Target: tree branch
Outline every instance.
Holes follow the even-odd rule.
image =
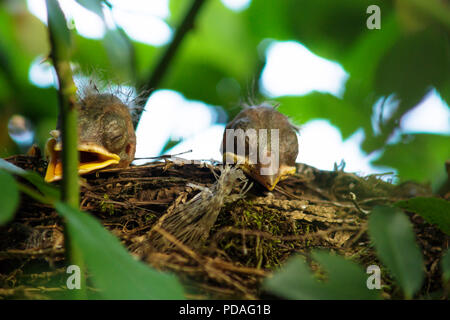
[[[147,100],[153,90],[157,88],[165,75],[169,66],[181,44],[185,36],[194,26],[194,22],[202,6],[207,0],[193,0],[192,4],[181,23],[177,29],[173,39],[159,60],[149,79],[142,84],[148,90],[143,99]],[[136,119],[135,127],[136,127],[142,114],[143,110],[139,110]]]

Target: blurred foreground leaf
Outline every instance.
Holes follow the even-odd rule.
[[[392,93],[396,93],[400,100],[406,100],[408,104],[412,107],[424,96],[431,86],[440,86],[449,76],[448,71],[450,67],[450,49],[447,36],[441,32],[434,30],[428,30],[403,37],[391,48],[381,60],[377,70],[376,81],[376,88],[381,95],[388,95]]]
[[[107,299],[184,299],[182,287],[174,276],[159,272],[134,259],[113,235],[108,232],[97,220],[86,213],[72,208],[65,204],[58,201],[54,206],[65,219],[70,239],[81,251],[81,255],[92,275],[94,283],[98,289],[102,290],[101,295]],[[11,218],[17,206],[19,198],[17,183],[10,174],[15,174],[26,179],[37,187],[47,199],[55,201],[59,200],[59,190],[48,184],[37,173],[26,171],[0,158],[0,188],[4,189],[0,196],[0,200],[3,204],[0,213],[0,224],[5,222]]]
[[[11,163],[3,159],[0,159],[0,168],[8,172],[19,176],[27,180],[35,186],[44,196],[50,200],[56,201],[60,199],[60,191],[55,187],[44,181],[44,180],[37,172],[23,170],[22,168],[18,167]]]
[[[445,161],[450,158],[450,137],[436,134],[414,134],[410,135],[402,135],[398,144],[391,144],[386,147],[381,157],[374,161],[372,164],[397,168],[399,176],[402,181],[409,180],[413,180],[419,182],[432,182],[434,186],[444,181],[446,175],[445,170]]]
[[[0,190],[2,190],[0,193],[0,225],[4,224],[12,219],[17,208],[19,203],[19,193],[18,186],[13,176],[4,170],[0,170]]]
[[[175,276],[163,273],[152,269],[148,266],[134,259],[120,243],[117,238],[110,233],[94,218],[85,212],[74,209],[58,201],[55,205],[57,210],[65,219],[70,239],[78,247],[91,275],[96,288],[101,289],[100,295],[106,299],[183,299],[183,289]]]
[[[447,250],[443,256],[441,262],[442,272],[444,281],[446,282],[450,282],[450,249],[447,249]]]
[[[437,225],[442,231],[448,235],[450,235],[450,203],[442,199],[437,198],[418,197],[398,202],[394,204],[401,208],[418,214],[424,218],[429,223]]]
[[[114,76],[114,80],[121,80],[124,82],[129,82],[131,78],[131,80],[135,81],[135,60],[134,56],[133,45],[131,41],[128,37],[124,30],[120,28],[114,29],[108,29],[104,37],[103,41],[105,48],[106,48],[110,63],[114,66],[115,75]]]
[[[334,299],[374,299],[378,298],[377,292],[368,289],[366,285],[368,276],[358,264],[347,260],[342,257],[331,255],[326,252],[314,251],[313,257],[323,268],[327,275],[327,280],[324,282],[319,282],[313,275],[310,269],[302,258],[296,257],[290,259],[286,265],[272,277],[267,279],[264,284],[267,289],[278,296],[289,299],[313,299],[317,300]]]
[[[420,289],[424,278],[423,265],[423,256],[415,240],[415,236],[410,222],[407,216],[398,208],[394,208],[377,206],[372,211],[369,218],[369,233],[379,258],[386,266],[402,288],[407,298],[412,298],[415,293]]]

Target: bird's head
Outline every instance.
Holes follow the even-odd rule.
[[[295,173],[295,163],[298,153],[298,143],[296,129],[290,122],[289,119],[274,108],[266,105],[248,107],[239,113],[226,127],[223,138],[222,147],[223,161],[228,164],[235,163],[240,165],[243,171],[261,184],[270,191],[273,190],[279,181],[284,179],[290,174]]]
[[[110,166],[121,167],[127,167],[133,161],[136,147],[136,139],[131,116],[127,106],[118,98],[111,94],[90,94],[85,97],[77,104],[78,118],[78,144],[76,147],[79,152],[79,160],[78,173],[81,175]],[[46,182],[56,181],[62,179],[62,163],[61,158],[62,144],[60,132],[58,129],[51,132],[52,137],[47,142],[45,150],[49,161],[45,177]]]

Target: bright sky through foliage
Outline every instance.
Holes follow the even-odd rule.
[[[171,38],[172,32],[170,28],[164,20],[169,16],[168,0],[133,0],[131,1],[109,1],[113,6],[112,10],[104,10],[105,19],[109,27],[114,27],[116,24],[122,27],[129,36],[137,41],[156,46],[160,46],[166,44]],[[85,38],[100,39],[105,35],[105,25],[99,16],[86,9],[73,0],[60,0],[60,4],[67,18],[72,18],[74,22],[77,32]],[[46,23],[47,19],[45,5],[45,0],[27,0],[29,10],[42,21]]]
[[[302,95],[307,94],[313,91],[317,91],[330,93],[336,96],[340,96],[343,92],[346,79],[349,76],[339,64],[317,56],[297,41],[273,42],[267,49],[266,53],[267,59],[266,65],[263,70],[261,81],[263,92],[270,97],[274,97],[288,95]]]
[[[226,6],[232,10],[236,11],[240,11],[244,10],[250,5],[251,1],[252,0],[222,0],[222,3]]]

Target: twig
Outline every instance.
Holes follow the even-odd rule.
[[[332,228],[325,230],[320,230],[315,232],[302,235],[282,236],[275,236],[268,232],[264,231],[254,230],[240,229],[232,227],[225,227],[219,230],[214,236],[213,241],[217,241],[220,236],[226,233],[241,234],[256,236],[271,240],[292,241],[297,241],[306,240],[313,237],[323,237],[331,233],[339,231],[356,231],[361,229],[357,226],[343,226],[339,227]]]
[[[353,244],[357,242],[367,230],[368,226],[367,223],[363,223],[365,224],[361,225],[361,229],[359,231],[355,236],[354,238],[349,241],[345,244],[344,248],[349,248],[354,245]]]
[[[19,250],[13,249],[5,251],[0,251],[0,260],[11,259],[11,258],[22,259],[42,257],[46,257],[50,255],[57,255],[62,254],[66,251],[63,249],[56,249],[51,248],[47,249],[37,249],[39,250],[31,249]]]
[[[222,260],[217,257],[213,259],[208,257],[207,258],[211,263],[213,265],[216,267],[229,271],[246,274],[260,276],[267,276],[267,272],[261,269],[245,267],[237,266],[231,263]]]
[[[173,244],[184,252],[194,260],[200,265],[204,264],[202,259],[192,250],[187,246],[177,239],[171,234],[162,228],[158,225],[153,226],[153,230],[159,233],[165,238]]]
[[[185,154],[193,152],[192,151],[192,149],[189,150],[175,154],[171,155],[163,155],[151,157],[146,157],[134,158],[134,160],[138,160],[155,159],[165,159],[174,157]]]
[[[202,6],[205,2],[205,0],[194,0],[190,8],[181,23],[177,29],[173,39],[157,64],[156,67],[148,80],[145,87],[149,89],[146,94],[145,100],[147,100],[151,93],[153,89],[157,88],[162,80],[172,60],[180,46],[185,36],[189,30],[193,28],[195,19]],[[143,111],[143,109],[137,110],[136,118],[135,129]]]
[[[361,213],[363,217],[366,216],[371,212],[363,209],[362,209],[356,200],[357,200],[356,195],[352,192],[350,192],[349,195],[350,195],[350,199],[355,206],[359,213]]]
[[[202,257],[198,255],[191,249],[165,230],[158,226],[154,226],[154,230],[159,233],[165,238],[188,255],[200,265],[210,277],[218,279],[223,281],[232,286],[243,293],[247,299],[256,299],[256,297],[249,293],[243,285],[236,281],[231,277],[220,270],[213,267],[218,266],[217,262],[212,259],[206,259],[206,264]]]

